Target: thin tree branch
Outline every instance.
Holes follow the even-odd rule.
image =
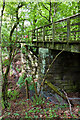
[[[3,0],[3,7],[1,13],[1,19],[0,23],[1,21],[0,30],[0,45],[2,43],[1,38],[1,32],[2,20],[4,10],[5,6],[5,0]],[[1,47],[1,62],[2,64],[2,45]],[[3,75],[3,66],[1,63],[2,75]]]
[[[18,11],[23,5],[22,3],[21,5],[19,4],[16,11],[16,21],[17,21],[14,25],[10,32],[10,41],[12,36],[12,35],[15,29],[19,23]]]
[[[43,17],[49,21],[47,22],[51,22],[51,17],[52,13],[51,12],[51,1],[50,1],[49,5],[50,7],[50,11],[42,2],[43,7],[47,10],[48,10],[49,14],[49,19],[45,16],[43,16],[41,12],[42,12],[40,8],[40,10],[38,9],[39,10],[39,14]],[[38,3],[39,7],[41,6],[39,5]]]
[[[16,22],[10,32],[10,49],[9,56],[9,60],[11,60],[12,52],[13,50],[12,45],[12,41],[11,41],[13,33],[15,29],[19,23],[18,10],[23,6],[22,2],[21,4],[19,4],[16,10]],[[10,68],[7,70],[8,73]],[[16,44],[16,41],[15,42]],[[9,66],[10,66],[10,65],[9,64]]]
[[[48,17],[43,16],[40,11],[40,15],[49,21],[47,18]]]
[[[50,1],[50,5],[49,16],[49,22],[51,22],[51,0]]]
[[[3,8],[1,12],[1,16],[3,16],[3,12],[5,7],[5,0],[3,0]]]
[[[11,42],[12,35],[15,29],[19,23],[18,11],[19,9],[20,8],[24,5],[20,4],[22,5],[19,4],[16,11],[16,18],[17,24],[16,22],[10,32],[10,43],[11,43]],[[5,75],[6,77],[9,71],[11,62],[13,58],[12,54],[13,48],[12,49],[12,44],[11,44],[10,45],[10,46],[9,59],[10,63],[7,68]]]
[[[42,2],[43,7],[47,10],[49,11],[49,10]]]
[[[40,15],[49,21],[49,19],[43,15],[42,14],[41,8],[39,9],[38,10]],[[39,8],[40,6],[38,2]]]
[[[62,89],[62,90],[64,93],[67,99],[69,106],[70,111],[70,115],[72,115],[72,113],[71,104],[66,92]]]

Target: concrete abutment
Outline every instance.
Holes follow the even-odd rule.
[[[80,93],[80,54],[78,53],[74,53],[63,51],[57,58],[53,64],[52,65],[46,77],[46,80],[50,82],[54,85],[60,88],[60,89],[64,89],[67,93],[76,93],[76,92]],[[40,84],[48,68],[52,61],[55,57],[60,51],[56,50],[53,50],[45,48],[39,48],[39,55],[38,59],[39,67],[39,82]],[[47,85],[46,86],[45,84],[43,89],[46,91],[50,91],[54,93],[54,91],[50,89]]]

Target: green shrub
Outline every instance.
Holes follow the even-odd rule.
[[[11,88],[8,92],[8,96],[11,100],[15,100],[18,96],[19,97],[18,95],[20,94],[15,90],[11,91]]]
[[[32,82],[32,76],[26,77],[25,79],[25,73],[23,73],[19,78],[19,79],[17,83],[21,89],[22,86],[25,86],[25,82],[28,81],[28,84],[29,90],[34,90],[34,84],[30,82]],[[37,82],[36,85],[37,87]]]
[[[42,97],[38,96],[35,94],[35,98],[34,96],[32,97],[33,105],[40,105],[45,103],[45,99],[42,99]]]
[[[18,82],[16,83],[18,84],[20,88],[25,85],[25,81],[24,76],[25,78],[25,73],[23,73],[19,78]]]
[[[9,62],[8,58],[7,60],[6,58],[3,62],[3,66],[6,66],[4,67],[8,66]]]

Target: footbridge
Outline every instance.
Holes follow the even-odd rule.
[[[64,19],[59,20],[55,22],[48,24],[32,30],[28,32],[28,42],[30,42],[31,41],[33,45],[33,46],[38,47],[47,48],[56,50],[60,50],[64,49],[65,51],[76,52],[80,52],[80,13],[66,18]]]
[[[58,21],[48,24],[32,30],[27,32],[28,38],[25,38],[25,41],[20,41],[18,42],[25,43],[25,45],[28,52],[28,48],[32,53],[32,55],[30,56],[36,55],[37,57],[37,61],[38,65],[37,67],[38,79],[38,83],[41,84],[42,80],[42,79],[46,73],[46,72],[56,55],[62,50],[64,51],[58,56],[58,57],[54,63],[50,68],[50,69],[47,74],[45,79],[49,82],[56,86],[57,86],[61,89],[64,89],[68,94],[70,93],[74,93],[78,95],[76,96],[80,95],[76,93],[79,93],[80,93],[80,13],[77,14]],[[51,91],[48,93],[54,93],[54,91],[45,84],[44,87],[44,91]],[[34,49],[34,48],[36,48],[35,52]],[[28,53],[28,57],[30,57],[29,55]],[[26,59],[28,60],[27,57]]]

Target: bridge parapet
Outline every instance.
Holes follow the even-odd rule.
[[[76,52],[80,52],[80,13],[75,15],[74,15],[70,17],[68,17],[64,19],[57,21],[53,23],[48,24],[32,30],[28,32],[30,33],[28,33],[29,35],[29,40],[31,39],[33,40],[31,40],[34,46],[52,49],[56,49],[61,50],[63,49],[67,51]]]

